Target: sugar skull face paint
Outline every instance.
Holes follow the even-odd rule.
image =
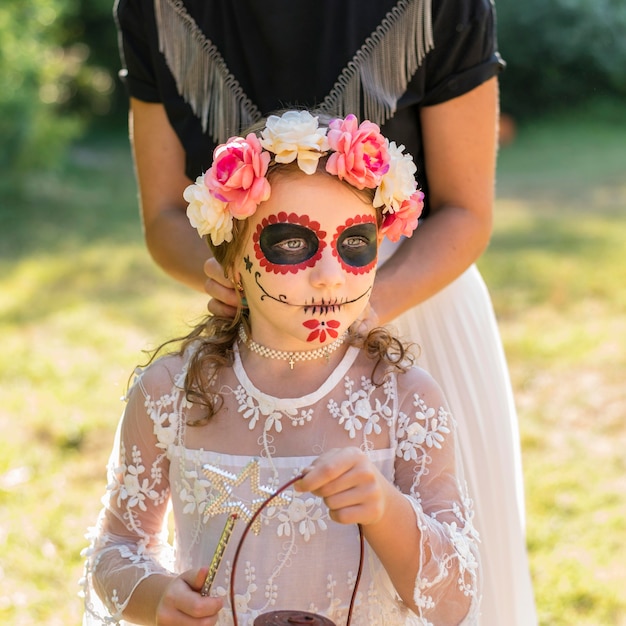
[[[329,343],[345,332],[367,306],[374,281],[379,240],[376,212],[371,203],[334,178],[318,174],[310,175],[297,174],[278,178],[272,182],[272,195],[249,219],[251,237],[246,243],[237,270],[243,284],[248,305],[253,340],[283,350],[301,350]]]
[[[310,219],[305,215],[281,212],[277,215],[271,215],[259,223],[253,236],[255,255],[261,266],[275,273],[295,273],[306,267],[312,267],[320,257],[326,244],[324,240],[326,233],[320,229],[319,223]]]
[[[366,273],[373,269],[377,261],[378,243],[378,235],[375,219],[371,216],[359,216],[348,219],[345,225],[338,228],[332,244],[332,250],[343,263],[346,270],[354,274]]]
[[[253,236],[256,256],[261,266],[275,273],[295,273],[306,267],[313,267],[321,257],[323,249],[327,245],[324,239],[326,233],[320,229],[319,223],[311,220],[306,216],[281,213],[262,220]],[[350,219],[338,227],[332,242],[333,254],[342,261],[346,270],[352,273],[362,273],[371,271],[377,261],[378,242],[376,222],[374,216],[360,215]]]

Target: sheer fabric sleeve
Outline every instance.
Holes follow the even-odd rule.
[[[473,525],[472,503],[468,495],[458,451],[456,424],[446,405],[445,398],[435,381],[423,370],[415,368],[400,378],[398,391],[399,407],[397,430],[395,473],[397,485],[412,504],[421,536],[420,562],[414,592],[414,599],[423,622],[440,626],[477,623],[479,598],[479,566],[478,537]]]
[[[108,482],[102,510],[95,528],[90,531],[90,546],[85,552],[86,560],[83,587],[85,598],[85,613],[84,624],[123,624],[122,613],[137,585],[147,577],[155,573],[167,573],[171,571],[172,561],[171,549],[167,542],[167,529],[166,522],[170,491],[168,474],[169,462],[166,455],[168,427],[174,425],[161,422],[174,416],[155,411],[155,405],[161,403],[165,387],[172,388],[171,376],[168,371],[157,363],[136,380],[128,395],[126,407],[118,428],[107,472]],[[162,415],[160,424],[154,421],[155,415]]]

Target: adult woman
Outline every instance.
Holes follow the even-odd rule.
[[[326,107],[332,115],[353,111],[379,124],[388,138],[405,145],[417,162],[421,188],[426,192],[425,218],[415,236],[400,243],[379,270],[370,304],[380,323],[390,323],[422,347],[421,363],[441,382],[458,420],[461,445],[471,490],[476,498],[477,524],[482,537],[481,556],[484,568],[483,624],[536,624],[524,543],[523,495],[517,422],[508,375],[488,294],[473,264],[487,246],[491,232],[498,109],[497,74],[503,65],[496,51],[493,6],[489,0],[316,1],[295,3],[288,0],[221,2],[166,0],[120,1],[117,9],[131,97],[131,129],[147,246],[157,263],[175,278],[202,290],[207,250],[187,223],[181,191],[210,164],[212,146],[240,130],[236,127],[285,104]],[[213,297],[209,309],[226,315],[237,299],[216,264],[207,262],[207,290]]]

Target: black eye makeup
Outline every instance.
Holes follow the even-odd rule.
[[[299,224],[287,223],[275,223],[267,225],[261,232],[258,243],[263,254],[269,263],[276,265],[296,265],[304,263],[316,255],[320,247],[320,241],[317,235],[313,230]]]
[[[269,272],[278,273],[296,273],[306,268],[314,267],[326,246],[326,232],[320,229],[320,224],[306,216],[281,212],[262,220],[253,236],[255,255],[263,269]],[[331,243],[332,253],[342,265],[345,271],[355,274],[366,274],[374,268],[377,260],[378,244],[376,221],[372,216],[360,215],[346,221],[344,225],[338,227]]]
[[[334,247],[334,251],[346,266],[346,269],[355,268],[359,268],[359,273],[363,271],[369,271],[377,259],[378,244],[377,237],[377,228],[375,223],[371,222],[359,223],[346,227],[337,234]]]

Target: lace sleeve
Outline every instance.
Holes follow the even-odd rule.
[[[127,404],[116,434],[115,442],[108,466],[108,484],[97,526],[89,531],[90,546],[86,551],[85,575],[82,582],[85,599],[85,624],[122,624],[122,614],[136,586],[151,574],[171,571],[171,549],[167,542],[166,517],[169,499],[168,460],[166,456],[167,443],[158,435],[163,425],[154,422],[152,416],[154,403],[151,398],[160,398],[163,394],[157,389],[169,380],[169,390],[173,386],[167,369],[153,366],[137,379],[128,395]]]
[[[407,374],[413,381],[405,390],[399,389],[399,408],[397,433],[396,483],[412,504],[422,536],[421,560],[415,585],[414,599],[424,623],[441,625],[474,624],[478,618],[479,576],[478,536],[473,526],[472,502],[468,496],[456,440],[456,423],[446,407],[445,398],[436,383],[422,370],[416,369]]]

